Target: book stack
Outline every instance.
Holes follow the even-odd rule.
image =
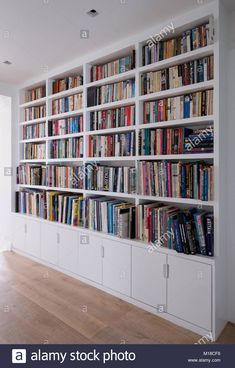
[[[83,131],[83,117],[84,116],[80,115],[79,116],[75,116],[64,119],[49,121],[48,122],[48,135],[51,136],[64,135],[69,134],[78,133]]]
[[[52,141],[49,142],[49,157],[52,159],[56,159],[61,158],[59,159],[70,158],[82,158],[83,156],[83,137],[78,137],[80,138],[75,137],[77,138],[70,138]]]
[[[15,204],[16,202],[16,212],[23,214],[31,215],[45,219],[47,219],[47,215],[46,208],[47,210],[46,196],[46,192],[44,191],[26,189],[28,190],[22,190],[16,193]]]
[[[145,124],[155,122],[159,122],[172,120],[181,119],[204,116],[209,116],[213,114],[213,90],[201,91],[189,94],[166,98],[153,101],[148,101],[144,102],[144,107],[143,118]]]
[[[213,256],[214,252],[213,247],[213,229],[214,223],[213,214],[202,211],[194,208],[186,210],[181,210],[177,208],[156,203],[152,203],[148,204],[142,204],[137,206],[136,214],[137,220],[137,239],[141,240],[145,242],[152,243],[149,249],[153,251],[159,247],[164,247],[175,250],[180,253],[191,254],[198,254],[210,256]]]
[[[44,138],[46,135],[46,127],[45,123],[40,123],[42,124],[24,125],[22,127],[22,138],[23,140],[40,138]]]
[[[107,103],[109,103],[117,101],[124,99],[130,98],[135,96],[135,81],[136,80],[132,79],[131,80],[127,80],[111,84],[109,84],[97,87],[92,87],[88,88],[87,95],[87,106],[89,107]]]
[[[213,152],[213,145],[214,129],[212,125],[207,127],[198,129],[180,128],[175,128],[157,129],[153,128],[149,129],[144,129],[140,130],[139,137],[139,155],[156,155],[194,153],[200,153],[202,152],[209,153]]]
[[[30,102],[38,99],[43,98],[46,96],[46,86],[44,85],[39,87],[26,91],[25,96],[25,102]]]
[[[28,160],[37,159],[37,160],[46,158],[46,144],[44,143],[26,143],[28,144],[24,144],[23,154],[23,158],[24,160]]]
[[[47,165],[46,170],[46,185],[49,187],[71,188],[76,189],[83,189],[83,181],[85,175],[84,170],[82,166],[63,166],[51,165]]]
[[[88,157],[104,157],[117,156],[121,157],[126,156],[135,156],[135,132],[130,132],[124,134],[102,135],[96,135],[88,137]]]
[[[113,199],[108,199],[105,197],[101,197],[97,198],[89,198],[87,203],[88,207],[88,223],[87,225],[88,229],[93,230],[99,231],[110,234],[115,235],[121,238],[126,238],[135,239],[135,227],[136,219],[135,215],[136,211],[136,208],[134,204],[124,202],[124,201]]]
[[[135,124],[135,108],[134,104],[129,106],[125,106],[118,108],[92,112],[90,114],[90,130],[92,131],[96,130],[114,128],[127,126],[131,126]]]
[[[86,168],[86,189],[89,190],[107,191],[111,192],[128,193],[136,193],[136,169],[133,167],[118,167],[102,166],[98,165],[94,166],[95,165],[88,164]]]
[[[135,68],[135,50],[133,50],[132,54],[121,58],[110,62],[105,64],[97,65],[92,66],[91,71],[91,82],[99,80],[105,78],[110,77],[117,74],[126,72],[130,70]]]
[[[58,80],[53,81],[52,87],[53,91],[53,94],[57,93],[83,85],[83,77],[80,75],[76,76],[72,76],[61,79],[56,79]]]
[[[213,165],[202,162],[184,163],[180,162],[160,161],[142,161],[139,164],[138,178],[139,176],[139,194],[152,196],[163,197],[188,198],[206,201],[213,201],[213,196],[214,179],[213,170]]]
[[[166,40],[155,42],[155,39],[148,40],[147,45],[144,45],[142,51],[143,61],[143,65],[147,65],[156,62],[172,57],[188,52],[192,51],[199,48],[204,47],[210,44],[210,37],[209,32],[210,28],[209,23],[191,29],[184,32],[178,36],[174,38]]]
[[[46,166],[44,165],[33,165],[25,164],[18,167],[16,173],[17,177],[17,184],[28,185],[46,186]]]
[[[46,105],[42,105],[40,106],[33,106],[25,109],[24,112],[24,117],[25,121],[27,121],[40,118],[44,118],[46,115]]]
[[[74,111],[81,109],[82,109],[83,105],[83,94],[81,93],[77,94],[76,94],[66,97],[65,97],[58,99],[52,101],[52,115],[59,114],[67,112]]]
[[[213,79],[214,71],[214,59],[213,55],[186,63],[167,68],[153,72],[149,72],[141,75],[141,94],[148,94],[162,91],[202,82],[207,81]]]

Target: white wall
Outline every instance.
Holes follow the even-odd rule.
[[[9,249],[11,244],[11,218],[12,202],[13,192],[12,192],[15,181],[15,168],[12,167],[12,135],[12,130],[16,125],[12,123],[17,121],[17,107],[16,88],[5,84],[0,83],[0,250]],[[7,167],[11,168],[14,176],[4,176],[4,170]]]
[[[228,284],[229,288],[228,313],[229,320],[235,323],[235,221],[235,152],[235,12],[230,13],[230,21],[229,44],[228,67],[229,78],[228,79],[228,99],[227,103],[228,113],[228,125],[229,129],[228,140],[228,150],[229,148],[228,157],[228,176],[227,180],[229,201],[228,202],[228,213],[223,215],[228,216],[228,253]]]

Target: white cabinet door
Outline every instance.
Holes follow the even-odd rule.
[[[211,286],[211,266],[196,261],[186,260],[173,256],[168,256],[169,269],[168,288],[168,313],[194,324],[207,330],[211,330],[211,307],[212,309],[211,301],[212,297]]]
[[[26,235],[27,225],[27,221],[24,217],[20,217],[20,215],[18,216],[12,216],[12,244],[13,248],[23,251],[27,252],[26,245]]]
[[[77,231],[73,231],[72,229],[61,229],[59,233],[59,266],[66,270],[76,273],[78,273],[78,249],[79,245],[77,239]]]
[[[79,274],[83,277],[101,284],[102,282],[102,240],[99,236],[84,233],[80,232],[78,236],[79,236],[79,247],[78,266]]]
[[[139,248],[132,246],[132,297],[151,306],[156,307],[159,311],[166,310],[166,279],[164,276],[164,269],[167,260],[166,255],[157,252],[149,253],[146,248]]]
[[[28,253],[33,256],[40,258],[41,253],[40,244],[41,244],[40,240],[41,235],[40,230],[40,226],[41,226],[39,221],[36,221],[32,219],[30,219],[27,221],[26,232],[26,247],[27,253]]]
[[[55,225],[47,223],[42,223],[41,226],[41,258],[46,261],[55,265],[58,265],[58,251],[59,243],[59,228]]]
[[[109,288],[124,294],[130,296],[131,284],[130,278],[131,270],[131,248],[128,244],[124,244],[120,242],[106,239],[103,239],[104,252],[103,257],[103,285]]]

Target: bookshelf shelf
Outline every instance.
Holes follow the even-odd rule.
[[[84,88],[84,87],[82,84],[81,86],[75,87],[64,91],[49,95],[48,98],[50,100],[58,99],[64,97],[69,96],[74,94],[83,92]]]
[[[126,156],[122,157],[118,156],[112,156],[108,157],[87,157],[86,160],[88,162],[97,161],[95,162],[108,161],[135,161],[135,156]]]
[[[47,100],[47,97],[44,97],[33,101],[27,102],[19,105],[20,108],[25,108],[33,106],[36,106],[44,104]]]
[[[139,96],[139,100],[142,101],[158,99],[175,96],[183,94],[191,93],[199,91],[203,91],[209,89],[213,89],[214,87],[214,83],[213,79],[208,81],[202,82],[184,86],[167,90],[162,91],[144,95]]]
[[[195,117],[191,118],[181,119],[171,120],[160,122],[156,122],[143,124],[139,124],[139,128],[141,129],[154,128],[173,127],[194,125],[197,126],[208,124],[212,124],[214,121],[214,117],[215,116],[211,115],[209,116]]]
[[[78,109],[80,110],[71,111],[59,114],[51,115],[46,118],[49,120],[56,120],[63,119],[69,117],[71,117],[77,115],[82,115],[84,111],[83,109]]]
[[[133,198],[133,200],[136,196],[136,194],[123,193],[119,192],[100,191],[92,190],[85,190],[85,193],[88,194],[97,195],[106,196],[122,198]]]
[[[132,69],[132,70],[122,73],[114,75],[110,77],[105,78],[92,82],[86,84],[86,86],[87,88],[92,87],[99,86],[103,85],[117,82],[133,78],[135,77],[135,69]]]
[[[89,131],[84,134],[88,135],[105,135],[115,133],[123,133],[131,131],[135,131],[136,129],[135,125],[133,125],[131,126],[119,127],[115,128],[111,128],[99,130]]]
[[[42,137],[44,138],[37,138],[31,139],[21,140],[18,142],[23,143],[31,143],[36,142],[34,143],[39,142],[45,142],[47,141],[47,137]]]
[[[163,68],[167,68],[181,63],[185,63],[194,60],[198,58],[202,58],[213,54],[214,50],[214,45],[209,45],[204,47],[185,53],[157,62],[140,67],[139,70],[140,73],[143,73],[151,71],[155,71],[159,70]]]
[[[82,158],[55,158],[53,159],[49,158],[48,160],[47,158],[47,163],[59,163],[74,162],[82,162],[85,160]]]
[[[20,163],[46,163],[47,160],[45,159],[22,159],[18,161],[20,161]]]
[[[31,125],[39,123],[46,122],[47,118],[45,117],[43,118],[35,119],[27,121],[21,122],[20,121],[20,125]]]
[[[57,140],[69,138],[82,137],[84,134],[84,132],[81,132],[79,133],[66,134],[62,135],[51,136],[47,137],[48,142],[49,141],[53,140]]]
[[[147,200],[161,202],[171,203],[184,204],[192,206],[212,207],[214,206],[214,202],[212,201],[203,201],[195,199],[182,198],[170,197],[160,197],[144,195],[137,195],[137,198],[140,200]]]
[[[136,100],[135,98],[127,98],[129,99],[125,99],[109,103],[107,103],[95,106],[85,108],[89,112],[103,110],[109,109],[117,107],[125,106],[133,104],[135,104]]]
[[[156,155],[142,156],[138,156],[137,159],[140,160],[197,160],[214,159],[214,154],[212,153],[202,153],[198,154],[181,154],[163,155]]]

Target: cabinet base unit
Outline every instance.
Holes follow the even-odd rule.
[[[196,257],[177,254],[172,256],[168,250],[160,249],[149,253],[149,248],[134,241],[130,243],[125,239],[113,240],[104,234],[84,229],[78,229],[61,224],[50,223],[46,221],[17,214],[13,214],[13,223],[14,235],[12,241],[12,250],[36,261],[89,284],[158,316],[190,330],[200,335],[214,334],[212,319],[213,312],[212,277],[214,265],[214,260],[210,258]],[[29,245],[37,233],[37,247],[32,251]]]

